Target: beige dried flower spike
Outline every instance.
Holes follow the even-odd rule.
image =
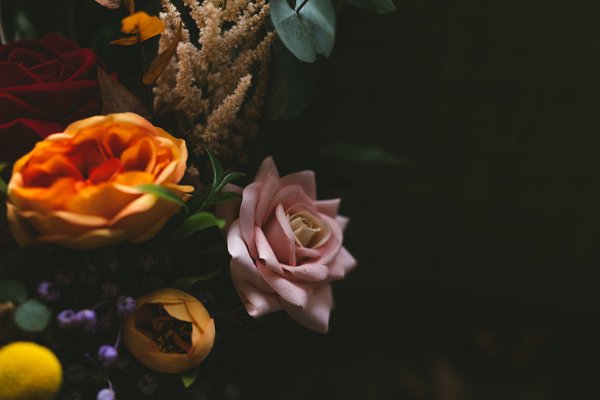
[[[175,112],[179,120],[183,122],[188,141],[196,153],[200,154],[206,149],[223,157],[235,158],[242,163],[246,157],[243,148],[247,140],[255,136],[258,131],[258,121],[262,111],[268,78],[268,68],[270,60],[270,47],[274,39],[274,33],[261,29],[268,14],[269,6],[265,0],[205,0],[201,3],[195,0],[183,0],[200,31],[198,45],[191,43],[189,32],[184,26],[181,38],[175,55],[158,80],[154,90],[155,97],[154,102],[155,112],[159,114],[169,111]],[[159,43],[159,53],[165,52],[175,36],[181,22],[180,14],[170,0],[162,0],[163,11],[160,15],[166,26]]]

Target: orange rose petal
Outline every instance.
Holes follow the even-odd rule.
[[[41,242],[56,243],[71,248],[81,250],[87,250],[118,243],[124,240],[127,235],[127,231],[123,230],[105,229],[99,229],[85,233],[87,234],[75,238],[63,235],[41,235],[35,240]]]
[[[35,241],[36,232],[26,220],[22,218],[18,215],[17,208],[13,205],[7,202],[7,219],[12,222],[9,225],[11,233],[16,242],[22,246],[32,245]]]
[[[56,233],[54,234],[75,236],[84,235],[92,229],[96,229],[104,227],[108,221],[104,218],[94,216],[75,214],[62,211],[58,211],[46,214],[42,214],[32,211],[25,211],[20,213],[20,217],[25,219],[39,231],[51,231]]]
[[[144,184],[154,183],[154,176],[146,172],[136,171],[129,171],[121,174],[115,179],[115,183],[118,188],[125,191],[132,193],[136,193],[140,194],[143,193],[133,187]],[[128,189],[123,188],[123,186],[128,187]]]
[[[102,183],[109,182],[117,178],[118,174],[123,170],[123,165],[119,159],[110,159],[99,166],[91,169],[89,175],[88,179],[90,183],[96,185]]]
[[[146,230],[142,232],[140,236],[134,237],[131,241],[134,243],[141,243],[146,241],[150,239],[160,232],[160,230],[164,227],[170,216],[170,214],[164,218],[160,220]]]
[[[179,206],[150,194],[143,193],[135,187],[142,184],[161,184],[177,192],[184,201],[189,197],[186,193],[193,191],[193,186],[177,185],[185,172],[187,155],[184,142],[155,127],[145,119],[133,113],[123,113],[89,118],[69,125],[64,132],[51,135],[36,145],[33,150],[15,163],[11,180],[8,186],[8,202],[11,208],[9,223],[21,242],[47,241],[78,248],[88,248],[126,240],[135,242],[148,240],[159,232],[170,216],[179,210]]]
[[[65,210],[70,212],[88,215],[95,215],[103,217],[110,220],[134,202],[138,196],[123,192],[111,184],[103,184],[99,185],[91,185],[82,189],[65,204]]]
[[[10,201],[14,202],[16,206],[23,209],[36,211],[44,213],[56,210],[63,206],[72,196],[76,194],[76,181],[70,178],[58,178],[49,188],[39,188],[35,187],[31,188],[18,186],[9,186],[9,197]]]
[[[150,173],[153,171],[156,163],[157,155],[155,145],[152,139],[148,137],[142,137],[136,144],[129,147],[122,153],[121,160],[125,170],[133,170],[144,171]]]

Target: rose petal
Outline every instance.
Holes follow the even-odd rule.
[[[312,200],[316,200],[316,186],[315,175],[313,171],[308,170],[290,174],[281,178],[280,181],[280,185],[283,186],[296,185],[302,188],[302,189]]]
[[[272,157],[268,157],[263,160],[255,177],[255,182],[263,181],[267,175],[271,174],[277,178],[279,178],[279,173],[277,168]]]
[[[329,268],[329,280],[336,280],[343,279],[346,274],[356,268],[357,262],[353,256],[349,253],[345,247],[342,247],[339,252],[337,256]]]
[[[286,302],[282,302],[283,309],[296,321],[307,328],[320,333],[327,333],[330,314],[333,307],[333,296],[331,286],[327,284],[319,287],[315,289],[309,301],[304,308],[302,308]]]
[[[265,226],[264,232],[278,261],[291,265],[296,265],[296,251],[295,236],[289,224],[289,222],[281,204],[279,204],[275,211],[275,215],[271,217],[269,221]]]
[[[342,199],[332,199],[330,200],[324,200],[316,201],[316,208],[318,212],[328,215],[330,217],[334,218],[337,216],[341,200]]]

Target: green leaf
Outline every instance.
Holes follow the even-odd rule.
[[[185,220],[172,234],[172,239],[176,241],[182,240],[194,234],[195,233],[211,227],[217,227],[221,230],[225,225],[225,221],[217,218],[213,214],[209,212],[202,211],[192,215]]]
[[[1,194],[5,195],[7,192],[7,185],[5,181],[0,177],[0,194]],[[7,164],[5,163],[1,163],[0,166],[0,173],[6,168]]]
[[[163,186],[154,184],[144,184],[136,186],[136,190],[137,189],[145,193],[153,194],[158,197],[171,202],[179,205],[186,210],[188,209],[186,203],[175,193],[169,189]]]
[[[219,193],[223,190],[224,186],[240,178],[245,176],[245,174],[240,172],[234,172],[227,174],[221,181],[214,192]]]
[[[190,290],[194,284],[200,282],[207,281],[217,276],[222,271],[221,267],[207,274],[198,276],[192,276],[178,279],[173,286],[182,290]]]
[[[333,143],[333,144],[322,146],[320,150],[326,157],[357,162],[372,163],[378,163],[386,165],[395,166],[399,165],[412,166],[414,162],[399,157],[381,148],[372,146],[364,146],[341,143]]]
[[[331,54],[335,41],[335,34],[336,20],[334,8],[330,0],[309,0],[299,12],[295,11],[303,4],[300,0],[296,1],[296,9],[292,8],[286,0],[273,0],[270,5],[271,20],[280,38],[284,44],[296,57],[305,62],[314,62],[319,54],[327,57]]]
[[[23,303],[28,297],[28,291],[25,285],[19,281],[11,280],[5,280],[0,282],[0,303],[13,302],[11,303],[18,304]]]
[[[240,194],[233,192],[221,192],[213,197],[211,200],[210,205],[236,200],[240,200],[242,198],[241,194]]]
[[[198,368],[194,368],[189,370],[188,370],[181,373],[180,376],[182,383],[185,388],[189,388],[196,380],[198,376],[199,370]]]
[[[214,157],[210,151],[206,150],[206,152],[210,160],[213,172],[213,184],[216,184],[217,181],[221,179],[223,172],[223,168],[219,160],[215,157]]]
[[[28,332],[39,332],[43,331],[51,320],[52,314],[48,307],[36,299],[30,299],[16,308],[14,315],[14,320],[17,326],[21,329]]]
[[[355,7],[359,8],[364,9],[371,12],[380,14],[393,12],[397,9],[391,0],[346,0],[349,4]]]

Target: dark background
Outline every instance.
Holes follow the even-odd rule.
[[[273,151],[283,173],[311,167],[317,171],[320,198],[343,197],[342,213],[352,218],[345,243],[361,264],[346,280],[334,284],[336,305],[326,337],[304,329],[281,313],[267,316],[255,324],[247,324],[226,345],[229,356],[222,390],[201,379],[195,389],[218,395],[217,399],[305,400],[396,399],[585,399],[597,397],[600,353],[600,271],[600,3],[596,0],[398,0],[396,13],[378,16],[346,7],[339,14],[337,43],[331,58],[324,62],[313,103],[295,123],[269,126],[265,152]],[[112,53],[115,69],[142,71],[125,50],[108,46],[118,30],[119,18],[88,0],[75,5],[88,13],[78,20],[63,18],[52,2],[41,2],[35,26],[59,27],[66,35],[77,30],[81,45],[93,47],[101,54]],[[349,161],[324,154],[321,146],[339,143],[382,148],[402,161],[398,165]],[[89,17],[96,18],[98,30],[90,29]],[[157,9],[157,1],[138,1]],[[3,7],[14,8],[19,3],[6,1]]]
[[[600,221],[600,29],[600,3],[592,0],[552,1],[402,0],[395,14],[380,16],[345,8],[340,14],[337,45],[321,76],[314,103],[292,129],[281,133],[281,141],[320,140],[379,146],[405,160],[401,166],[388,166],[309,158],[279,161],[293,169],[314,166],[318,169],[321,197],[344,195],[342,211],[353,218],[345,242],[360,262],[359,268],[335,286],[337,308],[332,316],[330,333],[324,337],[298,328],[283,316],[265,317],[255,335],[243,343],[247,358],[232,375],[244,399],[592,399],[597,391],[599,345],[598,308]]]

